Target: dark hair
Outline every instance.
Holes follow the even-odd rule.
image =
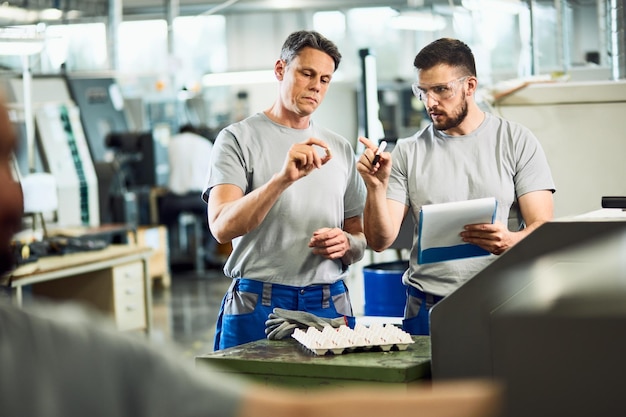
[[[196,130],[195,126],[190,123],[186,123],[179,128],[179,133],[186,133],[188,132],[193,133],[197,133],[197,128]]]
[[[427,70],[441,64],[459,68],[468,75],[476,76],[476,69],[474,57],[470,48],[463,42],[459,40],[450,38],[441,38],[425,46],[416,56],[414,60],[414,67],[418,70]]]
[[[186,123],[179,128],[179,133],[192,133],[202,137],[208,140],[213,143],[216,137],[217,132],[214,130],[203,124],[199,125],[195,125],[191,123]]]
[[[298,56],[302,49],[309,47],[322,51],[329,55],[335,62],[335,72],[339,66],[342,57],[336,45],[331,41],[316,31],[306,31],[297,31],[289,35],[282,46],[280,58],[285,61],[287,65],[297,56]]]

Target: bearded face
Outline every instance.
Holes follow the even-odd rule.
[[[465,91],[462,91],[460,95],[458,95],[459,102],[457,106],[448,112],[438,104],[428,109],[429,114],[431,117],[434,126],[437,130],[444,131],[458,127],[465,119],[468,113],[468,106]]]

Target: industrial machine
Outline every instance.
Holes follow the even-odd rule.
[[[23,135],[26,131],[21,127],[26,124],[23,113],[15,121],[20,142],[24,149],[18,157],[21,173],[24,175],[31,172],[46,171],[54,175],[56,181],[59,205],[56,215],[56,223],[61,227],[82,225],[95,226],[100,225],[98,187],[97,179],[79,115],[79,109],[71,99],[65,82],[62,77],[54,76],[32,78],[32,97],[25,97],[21,78],[7,78],[3,80],[9,108],[14,107],[25,107],[25,102],[31,99],[37,133],[37,141],[31,145]]]
[[[97,163],[109,160],[112,151],[105,146],[105,137],[111,132],[125,132],[129,131],[124,108],[124,101],[121,91],[114,78],[105,74],[101,75],[90,74],[86,75],[72,74],[65,77],[72,100],[80,107],[80,118],[85,130],[85,134],[93,160]]]
[[[166,187],[168,183],[169,169],[167,150],[167,143],[169,139],[169,128],[165,126],[163,134],[158,128],[152,131],[109,133],[104,140],[107,148],[113,151],[115,171],[113,174],[115,179],[114,188],[112,192],[113,215],[114,221],[138,224],[152,224],[150,209],[150,192],[155,187]]]
[[[81,121],[85,129],[85,134],[98,179],[100,207],[100,216],[103,223],[125,223],[134,224],[138,223],[138,199],[135,194],[125,189],[121,183],[119,164],[114,151],[106,146],[105,137],[112,132],[128,132],[128,127],[124,107],[124,102],[119,87],[113,78],[105,74],[99,75],[95,74],[85,75],[72,74],[66,75],[65,79],[73,100],[81,108],[80,115]]]
[[[167,143],[171,131],[166,125],[155,123],[148,129],[131,129],[128,122],[129,110],[118,83],[112,76],[105,74],[73,74],[66,76],[66,81],[73,100],[77,103],[81,110],[80,114],[97,174],[100,187],[101,217],[104,223],[150,224],[149,201],[151,187],[167,186],[169,170],[167,155]]]
[[[626,195],[626,166],[624,159],[626,144],[623,133],[626,129],[626,81],[597,80],[539,83],[531,84],[498,101],[493,111],[509,120],[519,122],[531,130],[542,144],[552,171],[557,190],[554,196],[556,217],[579,215],[596,209],[603,195]]]
[[[59,206],[57,216],[59,226],[75,226],[79,225],[96,226],[100,225],[98,185],[95,171],[80,122],[78,109],[75,105],[64,104],[56,105],[51,103],[40,107],[35,113],[39,144],[47,169],[56,179]]]
[[[505,383],[506,393],[505,416],[586,416],[591,415],[614,416],[623,415],[623,379],[626,369],[623,353],[626,348],[626,258],[626,214],[620,209],[608,209],[612,216],[566,218],[543,225],[436,305],[431,312],[432,375],[434,380],[469,378],[491,378]]]
[[[61,227],[82,225],[95,226],[105,223],[151,224],[149,195],[152,187],[167,186],[169,167],[167,155],[167,145],[170,135],[169,126],[157,123],[148,130],[129,132],[123,98],[115,81],[111,76],[94,74],[90,75],[39,76],[32,79],[32,104],[36,129],[36,142],[32,145],[26,142],[24,115],[19,111],[24,105],[23,85],[21,78],[9,77],[3,79],[9,108],[15,108],[21,117],[14,117],[14,123],[22,145],[16,155],[20,171],[24,175],[31,172],[50,172],[56,178],[59,206],[56,213],[55,223]],[[110,135],[125,138],[115,144],[106,144],[106,138]]]

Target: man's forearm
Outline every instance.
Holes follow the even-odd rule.
[[[212,232],[218,241],[223,242],[228,242],[235,238],[243,235],[258,227],[265,218],[282,193],[291,183],[282,181],[275,175],[269,182],[248,194],[236,200],[222,204],[218,212],[214,217],[211,227]]]
[[[364,212],[364,229],[367,240],[367,244],[374,250],[378,252],[384,250],[393,243],[395,239],[394,228],[392,217],[389,212],[389,208],[387,204],[386,191],[382,189],[376,190],[368,190],[368,195],[366,201]]]

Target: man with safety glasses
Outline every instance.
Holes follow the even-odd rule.
[[[481,110],[475,100],[478,83],[474,58],[471,49],[464,43],[455,39],[443,38],[430,43],[418,53],[413,62],[419,79],[413,86],[413,92],[424,104],[433,123],[411,137],[399,140],[391,153],[383,151],[377,163],[373,163],[377,146],[367,138],[358,138],[367,147],[356,165],[365,182],[368,191],[364,215],[364,228],[369,247],[382,252],[395,241],[405,216],[410,212],[419,227],[419,211],[423,205],[471,200],[494,196],[498,204],[494,223],[468,224],[460,234],[462,241],[476,245],[488,252],[488,256],[473,257],[423,264],[417,262],[418,236],[416,231],[413,241],[408,270],[404,273],[403,281],[408,287],[403,329],[412,334],[429,334],[429,312],[433,305],[458,287],[542,224],[553,218],[553,194],[555,187],[547,160],[539,142],[527,128]]]

